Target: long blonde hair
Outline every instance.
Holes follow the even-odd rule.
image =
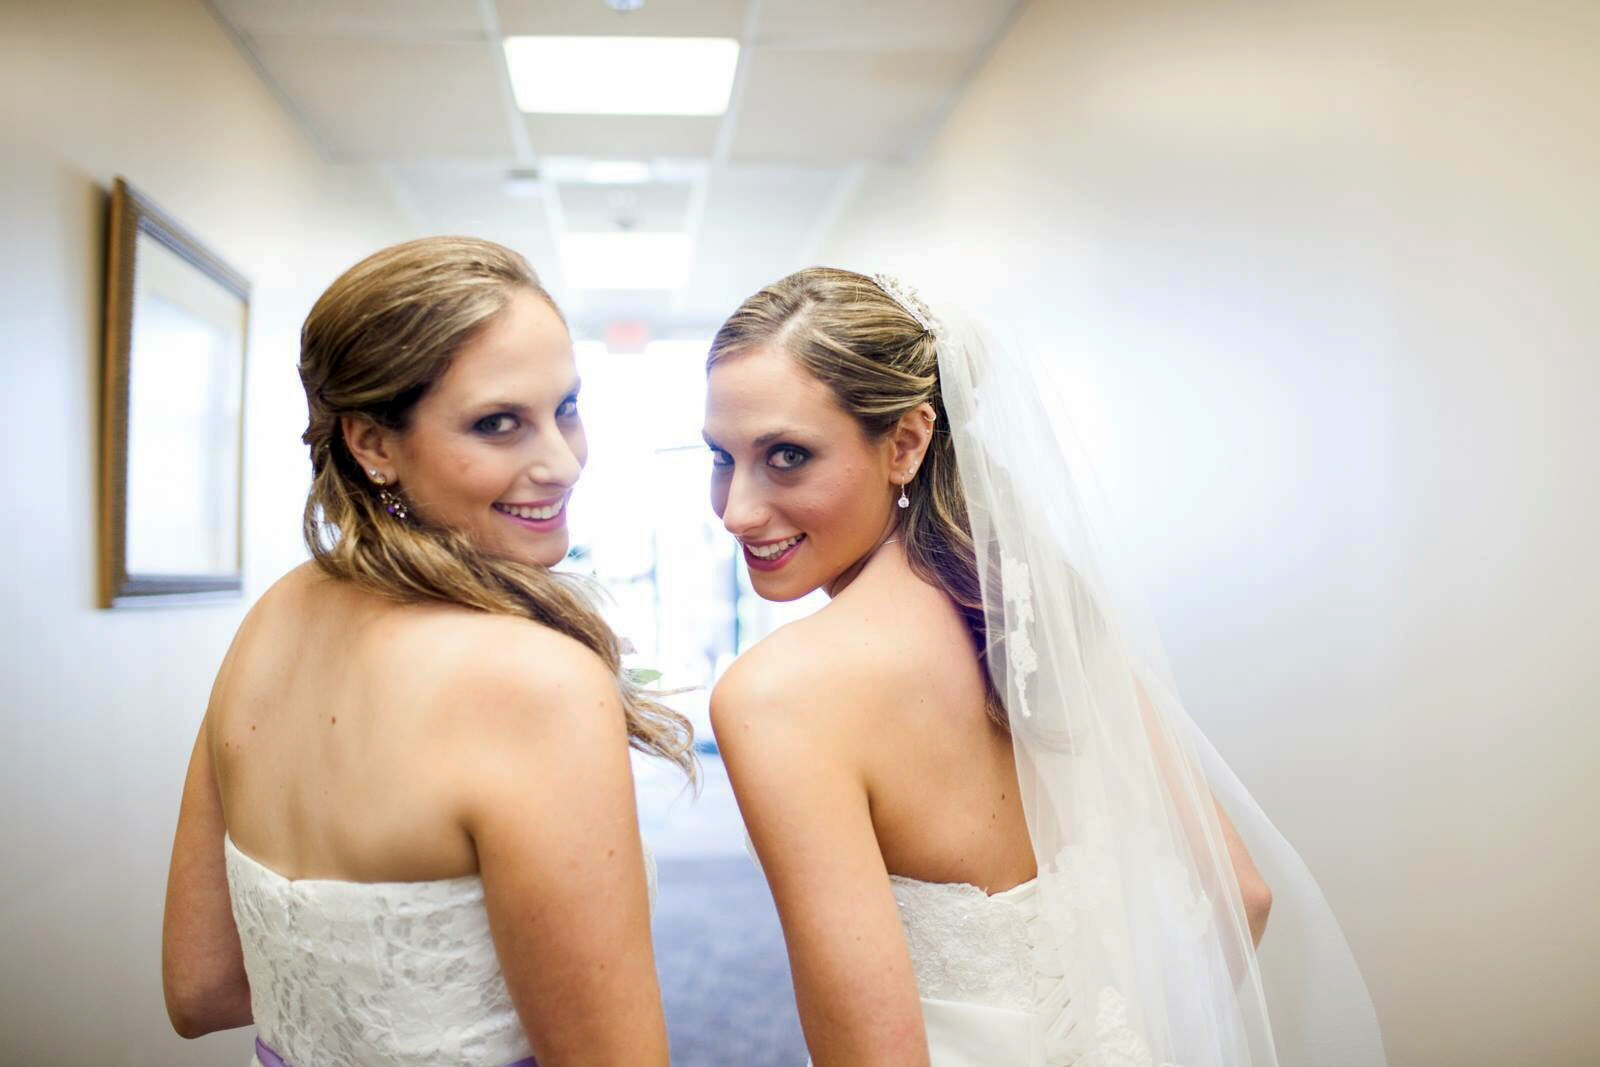
[[[458,531],[389,515],[343,440],[341,418],[359,416],[390,429],[405,430],[415,405],[447,370],[459,349],[504,310],[514,289],[529,289],[561,314],[527,262],[519,254],[486,240],[439,236],[403,243],[377,252],[348,269],[318,299],[302,327],[299,371],[308,401],[309,425],[302,438],[311,450],[313,478],[303,517],[304,538],[318,566],[327,574],[401,602],[437,601],[532,620],[573,638],[595,653],[615,675],[633,747],[672,760],[693,778],[692,731],[687,719],[647,696],[621,669],[619,641],[597,610],[593,588],[578,577],[487,554]]]
[[[791,354],[803,368],[829,388],[837,402],[872,440],[888,434],[906,413],[927,402],[935,412],[934,430],[917,477],[905,487],[910,506],[897,512],[897,533],[913,571],[947,595],[964,618],[981,663],[987,654],[985,615],[972,537],[955,452],[940,391],[936,340],[917,318],[870,277],[839,269],[814,266],[791,274],[748,297],[720,327],[711,344],[707,370],[723,358],[766,344]],[[989,715],[1000,727],[1007,727],[1007,715],[985,668]]]

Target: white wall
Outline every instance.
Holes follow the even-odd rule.
[[[874,175],[831,233],[824,260],[958,286],[968,303],[1057,346],[1082,390],[1078,406],[1192,712],[1319,875],[1365,969],[1395,1065],[1592,1064],[1600,1051],[1594,963],[1600,956],[1600,781],[1596,636],[1600,627],[1600,86],[1600,6],[1590,3],[1158,3],[1147,0],[1040,1],[1025,9],[918,162]]]
[[[7,516],[0,526],[6,604],[0,614],[0,931],[0,1061],[9,1064],[205,1064],[247,1062],[247,1031],[184,1043],[167,1027],[159,984],[159,936],[165,873],[183,771],[216,665],[248,600],[302,556],[297,524],[305,487],[304,403],[294,368],[299,324],[314,297],[342,267],[382,244],[406,236],[387,194],[357,172],[322,163],[200,0],[61,0],[33,3],[0,1],[0,446]],[[117,174],[127,178],[250,278],[254,285],[247,408],[246,601],[204,608],[106,612],[95,608],[98,403],[106,191]]]

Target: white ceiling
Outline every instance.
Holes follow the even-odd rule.
[[[811,261],[822,232],[845,203],[866,166],[908,158],[918,152],[1018,8],[1020,0],[646,0],[639,10],[620,14],[601,0],[210,0],[219,16],[257,61],[265,78],[328,159],[372,165],[383,175],[420,232],[474,233],[511,245],[529,256],[579,331],[596,336],[613,320],[645,321],[657,336],[703,335],[755,288]],[[500,43],[504,35],[723,36],[741,40],[741,58],[729,110],[721,117],[524,115],[514,107]],[[649,230],[687,230],[694,240],[694,264],[687,289],[677,293],[568,291],[557,253],[561,233],[611,230],[621,225]],[[630,186],[602,186],[562,178],[560,166],[584,159],[656,161],[661,180]],[[541,172],[530,194],[510,195],[505,180],[513,168]]]

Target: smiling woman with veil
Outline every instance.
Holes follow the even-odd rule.
[[[713,718],[738,797],[784,924],[806,1038],[816,1063],[1026,1064],[1107,1067],[1260,1067],[1275,1064],[1383,1064],[1372,1003],[1341,933],[1311,875],[1194,726],[1165,674],[1158,640],[1126,588],[1112,580],[1084,498],[1091,481],[1055,403],[1026,358],[991,344],[971,325],[938,316],[896,280],[814,267],[750,297],[721,328],[711,348],[706,433],[715,457],[713,503],[742,544],[758,594],[784,601],[824,587],[829,606],[765,640],[731,668],[713,695]],[[1300,958],[1266,989],[1256,957],[1268,906]],[[1271,1013],[1306,1010],[1275,1034]]]

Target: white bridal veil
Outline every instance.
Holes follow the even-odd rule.
[[[891,277],[875,279],[927,326],[937,339],[942,394],[972,526],[987,621],[989,671],[1009,713],[1023,803],[1038,865],[1039,1062],[1077,1067],[1382,1067],[1385,1058],[1371,999],[1338,924],[1311,874],[1190,719],[1166,674],[1159,641],[1138,597],[1106,568],[1110,546],[1096,537],[1085,495],[1094,484],[1059,404],[1024,355],[988,342],[973,324],[933,315],[916,295]],[[1282,942],[1288,955],[1265,986],[1216,807],[1227,813],[1274,892],[1274,904],[1263,952]]]

